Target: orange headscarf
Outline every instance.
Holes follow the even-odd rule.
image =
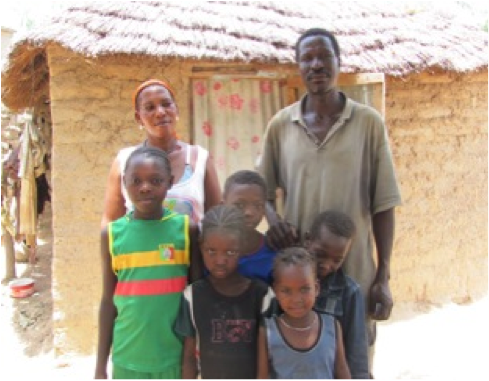
[[[160,85],[167,89],[174,100],[175,100],[175,96],[173,91],[171,87],[165,82],[157,79],[151,79],[144,82],[140,85],[138,86],[133,95],[133,105],[136,110],[137,106],[137,98],[141,91],[150,86],[155,85]]]

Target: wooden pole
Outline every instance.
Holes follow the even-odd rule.
[[[12,279],[16,278],[15,257],[14,242],[12,235],[5,229],[3,233],[3,241],[6,257],[6,270],[5,277],[2,281],[2,283],[6,283]]]

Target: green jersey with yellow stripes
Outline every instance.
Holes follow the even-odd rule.
[[[159,220],[144,220],[134,219],[132,212],[108,225],[109,247],[112,260],[112,268],[118,280],[114,294],[114,301],[117,311],[114,327],[112,349],[112,360],[115,365],[136,371],[155,372],[163,371],[176,366],[181,367],[182,341],[173,331],[173,325],[178,313],[181,295],[187,283],[188,270],[190,262],[189,217],[171,212],[165,208],[163,217]]]

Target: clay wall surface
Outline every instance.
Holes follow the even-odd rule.
[[[404,204],[396,212],[397,227],[392,264],[392,288],[396,301],[426,301],[467,300],[487,293],[488,277],[488,247],[487,243],[488,203],[488,175],[487,168],[488,134],[488,92],[486,72],[461,75],[442,73],[434,75],[422,74],[400,79],[388,79],[386,85],[386,118]]]

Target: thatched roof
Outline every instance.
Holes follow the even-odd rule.
[[[294,45],[300,33],[310,27],[322,27],[333,31],[338,37],[342,53],[342,72],[382,72],[389,75],[399,76],[431,69],[465,72],[487,68],[487,33],[471,19],[464,18],[444,10],[428,10],[424,5],[402,5],[390,2],[383,3],[336,1],[313,2],[309,0],[287,1],[222,1],[212,2],[181,0],[150,2],[112,1],[97,1],[89,2],[80,0],[80,6],[70,2],[68,7],[34,30],[19,38],[9,56],[9,64],[2,76],[2,101],[8,106],[15,109],[32,105],[37,99],[25,99],[25,95],[37,91],[31,98],[39,98],[49,78],[46,57],[46,46],[51,43],[57,43],[77,53],[92,57],[120,54],[243,62],[294,63]]]

